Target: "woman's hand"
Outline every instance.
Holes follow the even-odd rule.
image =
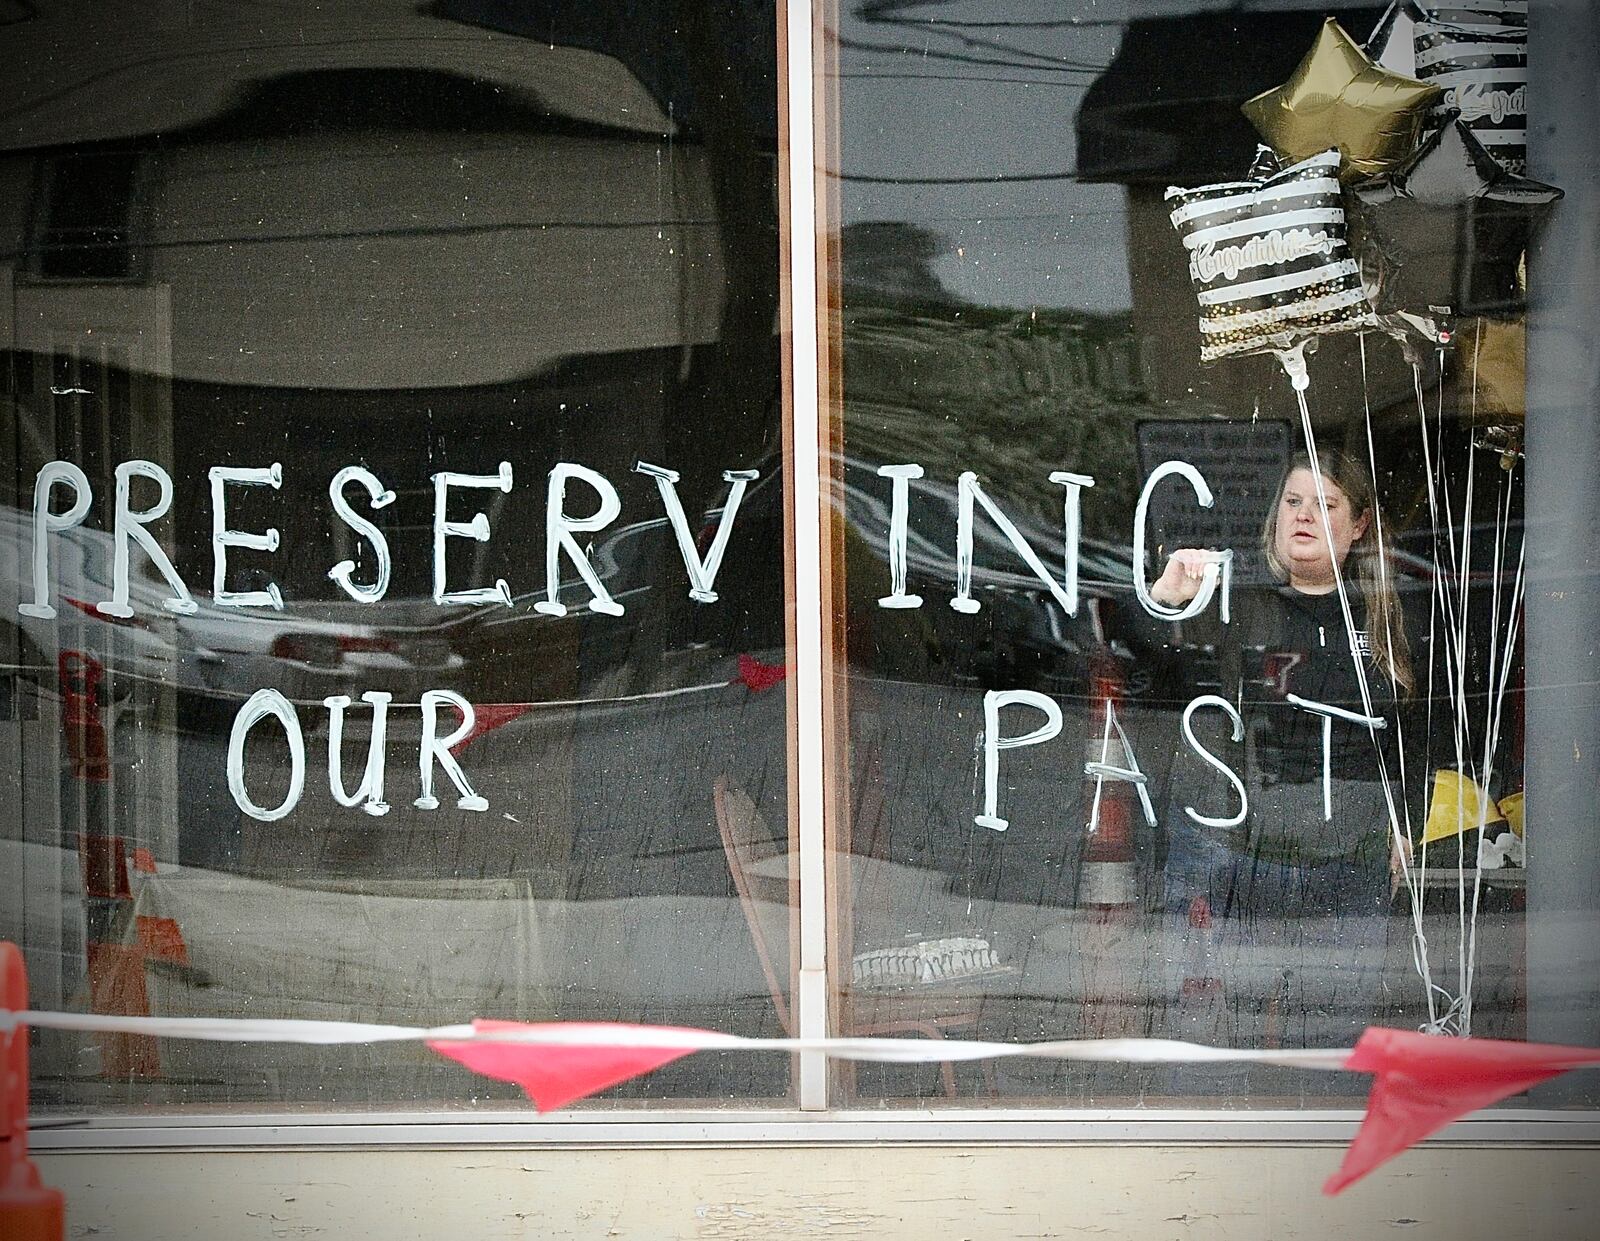
[[[1206,566],[1216,562],[1217,554],[1201,549],[1181,549],[1171,553],[1161,577],[1151,586],[1150,595],[1157,603],[1167,606],[1181,606],[1191,601],[1199,593]]]

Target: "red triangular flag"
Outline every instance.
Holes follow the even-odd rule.
[[[738,657],[738,680],[745,684],[752,692],[761,692],[783,681],[786,675],[786,664],[766,664],[747,653],[741,653]]]
[[[480,737],[532,711],[532,704],[508,704],[482,703],[474,706],[474,726],[463,739],[450,748],[452,753],[458,753]]]
[[[1364,1120],[1339,1169],[1324,1185],[1324,1194],[1334,1195],[1394,1156],[1465,1115],[1576,1067],[1600,1065],[1600,1049],[1508,1041],[1454,1038],[1379,1027],[1367,1028],[1345,1065],[1346,1069],[1376,1073]]]
[[[540,1112],[550,1111],[651,1071],[693,1052],[696,1048],[499,1042],[430,1040],[428,1047],[482,1075],[519,1084]],[[602,1023],[559,1023],[537,1024],[475,1019],[472,1027],[483,1034],[501,1031],[558,1030],[574,1035],[587,1031],[634,1031],[667,1030],[678,1036],[684,1033],[709,1033],[680,1027],[655,1027]]]

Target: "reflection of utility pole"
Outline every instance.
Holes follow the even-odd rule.
[[[1563,186],[1567,197],[1553,209],[1541,244],[1530,250],[1527,389],[1527,682],[1539,689],[1527,697],[1526,787],[1529,791],[1527,933],[1529,1039],[1584,1045],[1600,1042],[1600,1006],[1596,1006],[1593,963],[1600,960],[1600,871],[1588,825],[1600,800],[1600,653],[1594,634],[1600,618],[1600,575],[1593,550],[1600,545],[1600,508],[1593,504],[1594,462],[1600,459],[1600,422],[1594,415],[1600,392],[1600,358],[1588,337],[1600,316],[1600,281],[1595,280],[1595,255],[1600,253],[1600,164],[1593,158],[1592,135],[1600,120],[1600,98],[1594,87],[1594,49],[1600,46],[1600,8],[1584,0],[1545,0],[1529,41],[1529,80],[1538,83],[1541,113],[1561,122],[1528,126],[1529,176]],[[1569,1105],[1593,1088],[1570,1076],[1534,1089],[1541,1106]]]
[[[86,964],[91,1012],[142,1017],[149,1014],[142,951],[123,942],[133,917],[126,842],[111,820],[112,756],[105,716],[107,686],[106,669],[99,660],[79,650],[62,650],[58,659],[64,740],[67,759],[60,776],[63,813],[76,806],[77,844],[82,879]],[[145,1037],[111,1033],[99,1037],[101,1076],[111,1079],[154,1076],[160,1071],[155,1040]]]
[[[1088,825],[1079,878],[1078,905],[1084,912],[1084,948],[1087,977],[1084,999],[1084,1037],[1137,1037],[1143,1017],[1135,1003],[1142,978],[1133,960],[1142,941],[1137,924],[1137,887],[1133,854],[1134,786],[1123,780],[1091,776],[1085,781],[1085,820]],[[1092,655],[1089,678],[1090,720],[1085,747],[1087,764],[1114,768],[1130,768],[1130,755],[1111,719],[1124,694],[1120,671],[1107,653]]]
[[[749,24],[726,5],[674,1],[670,9],[692,87],[693,115],[682,119],[708,169],[715,214],[715,230],[685,231],[685,239],[708,235],[720,253],[696,254],[690,259],[721,272],[721,315],[714,340],[701,346],[684,340],[688,365],[663,407],[663,463],[680,473],[679,495],[693,524],[718,497],[724,468],[749,468],[778,443],[780,406],[778,380],[778,239],[775,136],[766,134],[758,101],[748,99],[734,61],[744,53],[727,43]],[[682,565],[671,539],[661,539],[645,572],[656,600],[643,611],[629,663],[633,690],[651,689],[665,647],[689,636],[674,620],[685,615],[681,599],[668,597],[682,577]]]
[[[775,135],[765,134],[759,102],[748,98],[734,62],[741,53],[727,45],[726,38],[746,28],[731,6],[674,0],[673,11],[692,82],[695,111],[690,121],[709,168],[723,262],[722,311],[716,341],[696,354],[685,387],[689,416],[669,419],[667,441],[683,464],[685,502],[695,501],[703,507],[732,458],[756,455],[769,421],[776,432],[777,396],[778,237]]]

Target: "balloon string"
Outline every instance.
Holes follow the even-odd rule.
[[[1474,447],[1469,445],[1462,521],[1460,567],[1456,582],[1459,593],[1458,631],[1455,646],[1457,696],[1456,705],[1457,753],[1471,758],[1470,713],[1467,682],[1469,671],[1467,594],[1470,576],[1473,510],[1475,494]],[[1466,894],[1467,838],[1465,787],[1457,783],[1458,809],[1456,835],[1459,864],[1457,872],[1459,942],[1458,961],[1459,993],[1462,999],[1461,1034],[1469,1034],[1472,1008],[1467,967],[1469,930]],[[1474,781],[1485,792],[1477,798],[1479,840],[1483,821],[1487,813],[1487,786],[1481,777],[1485,774],[1472,762],[1466,765]],[[1474,850],[1473,863],[1476,883],[1476,854]]]
[[[1447,490],[1441,504],[1440,495],[1443,465],[1443,386],[1442,381],[1435,421],[1437,444],[1431,442],[1419,366],[1412,365],[1432,532],[1434,578],[1430,601],[1430,651],[1436,634],[1436,620],[1443,626],[1446,637],[1446,655],[1442,663],[1452,707],[1451,728],[1456,772],[1475,775],[1466,753],[1461,730],[1465,719],[1463,678],[1457,674],[1465,662],[1460,650],[1456,611],[1439,552],[1442,508],[1446,530],[1443,542],[1450,556],[1451,572],[1459,576],[1452,513]],[[1457,1018],[1464,1005],[1459,994],[1452,1001],[1449,1012],[1436,1020],[1432,1032],[1444,1032]],[[1458,956],[1466,936],[1464,892],[1458,882]],[[1458,782],[1456,816],[1458,828],[1465,816],[1464,788]],[[1433,662],[1430,657],[1429,694],[1429,731],[1432,735]],[[1465,868],[1461,837],[1457,832],[1457,874]],[[1458,962],[1458,986],[1465,991],[1465,975]],[[1421,864],[1425,871],[1427,863],[1427,841],[1423,840]],[[1444,365],[1443,350],[1438,351],[1441,377]]]
[[[1305,393],[1309,385],[1298,381],[1304,373],[1303,355],[1298,356],[1300,372],[1291,369],[1290,362],[1279,355],[1290,375],[1300,413],[1302,430],[1309,458],[1313,464],[1312,473],[1327,548],[1364,712],[1369,719],[1376,718],[1365,666],[1357,638],[1353,612],[1338,557],[1333,554],[1334,542],[1313,425]],[[1421,935],[1420,885],[1413,890],[1399,814],[1395,806],[1393,783],[1388,771],[1383,747],[1378,738],[1375,724],[1367,725],[1373,745],[1388,814],[1392,848],[1399,860],[1408,893],[1412,898],[1414,928]],[[1430,1026],[1439,1020],[1434,1016],[1433,984],[1429,975],[1424,951],[1420,958],[1414,952],[1414,961],[1420,961],[1425,990],[1429,998]]]
[[[1396,842],[1401,868],[1401,878],[1408,895],[1413,931],[1413,964],[1423,985],[1428,1011],[1427,1028],[1437,1028],[1440,1019],[1436,1004],[1436,995],[1442,995],[1447,1001],[1451,998],[1432,978],[1427,939],[1423,918],[1424,885],[1422,869],[1412,867],[1406,845],[1412,838],[1412,831],[1403,714],[1399,709],[1398,686],[1393,686],[1395,703],[1394,719],[1401,794],[1400,803],[1405,820],[1404,839]],[[1365,430],[1369,462],[1375,490],[1374,515],[1379,550],[1378,565],[1380,587],[1386,594],[1390,588],[1390,567],[1386,551],[1388,544],[1383,524],[1382,505],[1376,502],[1377,459],[1367,370],[1366,335],[1363,331],[1358,337],[1361,367]],[[1393,628],[1393,619],[1386,608],[1384,619],[1387,650],[1396,650]]]
[[[1485,791],[1487,795],[1494,756],[1498,750],[1504,703],[1520,628],[1522,601],[1525,589],[1526,528],[1520,541],[1518,565],[1508,602],[1506,632],[1503,649],[1498,646],[1500,630],[1501,567],[1505,548],[1504,536],[1509,533],[1515,480],[1515,462],[1514,458],[1502,483],[1504,502],[1497,514],[1491,620],[1490,682],[1488,688],[1484,746]],[[1483,861],[1482,830],[1480,826],[1477,864],[1474,874],[1473,905],[1467,956],[1468,997],[1475,977],[1476,951],[1476,921],[1478,913]],[[1470,998],[1467,1016],[1470,1024]]]
[[[1438,353],[1441,379],[1434,415],[1432,454],[1427,463],[1434,536],[1435,559],[1434,590],[1445,629],[1446,647],[1443,661],[1451,707],[1450,723],[1455,772],[1482,788],[1485,776],[1473,759],[1468,698],[1468,589],[1470,578],[1474,473],[1469,462],[1459,547],[1444,452],[1444,352]],[[1457,921],[1457,994],[1443,1020],[1444,1032],[1469,1035],[1472,1007],[1471,982],[1468,966],[1476,914],[1469,926],[1466,892],[1466,785],[1459,779],[1455,786]],[[1442,511],[1443,543],[1449,555],[1448,571],[1438,557],[1440,515]],[[1418,402],[1425,454],[1429,444],[1426,408]]]
[[[1465,952],[1466,998],[1464,1025],[1470,1033],[1476,960],[1477,922],[1480,905],[1486,822],[1490,809],[1495,757],[1498,745],[1498,670],[1500,647],[1501,566],[1503,557],[1502,510],[1509,516],[1509,490],[1506,476],[1502,476],[1499,486],[1506,503],[1496,502],[1493,547],[1489,646],[1482,759],[1483,787],[1474,855],[1472,899]],[[1476,473],[1477,444],[1474,438],[1469,448],[1469,467]],[[1473,408],[1476,410],[1477,356],[1475,351],[1473,378]]]
[[[1411,363],[1418,421],[1424,458],[1430,520],[1430,549],[1435,578],[1438,571],[1437,529],[1436,508],[1430,458],[1428,450],[1426,408],[1419,363],[1412,357]],[[1434,704],[1436,697],[1436,661],[1433,657],[1438,635],[1438,605],[1434,583],[1430,582],[1425,706],[1424,733],[1430,754],[1434,732]],[[1424,975],[1431,987],[1431,966],[1427,962],[1427,942],[1419,921],[1417,937],[1424,955]],[[1418,865],[1424,877],[1427,869],[1428,841],[1425,831],[1418,850]],[[1430,1019],[1424,1030],[1439,1032],[1441,1019],[1434,1014],[1430,994]],[[1419,901],[1423,881],[1419,876]],[[1449,1000],[1448,992],[1439,991]]]
[[[1457,782],[1456,819],[1458,952],[1457,967],[1459,993],[1441,1016],[1430,1010],[1430,1028],[1471,1035],[1476,975],[1477,922],[1482,902],[1483,838],[1513,663],[1520,634],[1521,601],[1525,597],[1526,530],[1522,537],[1517,570],[1508,596],[1501,572],[1508,544],[1515,489],[1514,460],[1508,465],[1495,502],[1489,643],[1481,747],[1471,738],[1472,635],[1475,631],[1470,604],[1474,554],[1478,443],[1469,445],[1459,537],[1444,456],[1443,383],[1431,430],[1418,366],[1412,366],[1434,539],[1434,589],[1430,594],[1430,647],[1440,620],[1443,624],[1446,646],[1442,664],[1451,705],[1451,732],[1456,768],[1464,779]],[[1476,423],[1482,334],[1477,332],[1472,360],[1468,407]],[[1473,824],[1468,822],[1465,778],[1482,790]],[[1433,733],[1434,666],[1428,661],[1428,733]],[[1431,967],[1424,938],[1413,945],[1419,966]],[[1420,848],[1421,866],[1427,868],[1427,841]],[[1469,837],[1477,843],[1470,864],[1467,859]],[[1467,897],[1469,867],[1472,873],[1471,898]]]
[[[1516,638],[1517,597],[1521,588],[1521,556],[1517,578],[1512,590],[1512,614],[1507,630],[1503,660],[1500,653],[1501,577],[1505,534],[1509,529],[1514,464],[1514,457],[1499,485],[1504,503],[1497,503],[1492,574],[1490,622],[1489,680],[1486,688],[1482,772],[1483,797],[1479,817],[1476,855],[1474,859],[1472,902],[1464,955],[1465,976],[1463,1026],[1470,1033],[1473,982],[1475,978],[1477,918],[1480,904],[1484,850],[1484,830],[1506,684],[1509,678],[1510,660]],[[1483,321],[1479,318],[1472,364],[1471,407],[1476,425],[1479,362]],[[1477,443],[1475,437],[1469,448],[1469,492],[1476,470]]]

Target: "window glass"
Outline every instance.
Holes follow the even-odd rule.
[[[1350,1046],[1369,1023],[1491,1037],[1587,1041],[1596,988],[1593,945],[1571,927],[1594,924],[1593,855],[1578,827],[1595,780],[1571,767],[1594,732],[1592,507],[1582,473],[1559,462],[1592,442],[1593,283],[1567,279],[1555,254],[1594,229],[1593,151],[1563,125],[1561,57],[1563,11],[1496,3],[1327,9],[1307,4],[1115,3],[886,5],[845,2],[832,9],[836,138],[830,156],[842,389],[832,474],[845,586],[836,637],[840,714],[836,1001],[842,1030],[1023,1040],[1152,1035],[1255,1048]],[[858,1098],[1349,1106],[1364,1080],[1267,1068],[1158,1069],[1008,1060],[994,1067],[858,1068],[842,1084]],[[1574,80],[1593,82],[1593,47]]]
[[[325,1018],[427,1025],[480,1018],[641,1020],[776,1035],[789,972],[782,463],[777,321],[775,30],[770,6],[725,4],[713,22],[674,3],[516,5],[448,0],[349,7],[30,6],[9,24],[0,139],[0,320],[7,386],[0,408],[0,797],[0,935],[24,945],[36,1007],[128,1015]],[[39,1108],[496,1105],[518,1096],[413,1047],[317,1049],[37,1033],[32,1057]],[[701,1056],[619,1089],[610,1098],[784,1099],[787,1060]]]

